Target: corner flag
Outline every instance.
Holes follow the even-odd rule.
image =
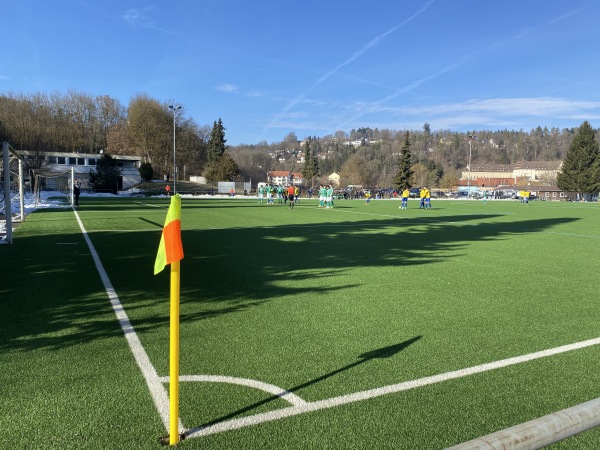
[[[170,383],[169,429],[169,445],[176,445],[180,440],[178,424],[179,394],[179,337],[180,297],[180,261],[183,257],[183,251],[181,239],[181,195],[173,195],[171,199],[155,262],[154,271],[155,275],[162,271],[167,264],[171,264],[170,285],[170,368],[169,375]]]
[[[167,264],[183,259],[183,251],[181,239],[181,198],[179,195],[171,196],[171,201],[165,222],[154,267],[154,273],[155,275],[162,271]]]

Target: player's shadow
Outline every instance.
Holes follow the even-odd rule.
[[[240,409],[229,414],[209,422],[199,427],[187,430],[185,434],[187,435],[209,426],[231,419],[246,413],[280,398],[287,393],[292,393],[325,380],[340,373],[375,359],[381,359],[390,358],[421,339],[421,334],[403,342],[363,353],[358,356],[358,360],[340,368],[309,381],[291,388],[278,395],[274,395],[265,399]]]

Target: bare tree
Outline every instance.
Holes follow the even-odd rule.
[[[156,100],[151,98],[145,94],[137,94],[130,102],[128,109],[128,134],[129,144],[144,161],[152,164],[155,170],[160,170],[164,174],[170,173],[171,165],[169,155],[172,151],[173,131],[172,116],[168,111],[167,105],[162,105]]]

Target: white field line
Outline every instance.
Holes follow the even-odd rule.
[[[186,431],[186,438],[199,437],[219,433],[276,420],[353,403],[426,386],[502,368],[552,356],[600,344],[600,337],[554,348],[484,364],[400,383],[317,401],[295,406],[291,406],[273,411],[221,422],[210,426],[194,428]]]
[[[87,244],[116,316],[137,364],[141,371],[161,419],[166,430],[169,430],[169,400],[168,395],[158,376],[156,371],[142,345],[117,295],[94,247],[82,222],[76,210],[73,210],[80,228]],[[179,431],[183,433],[184,429],[180,419],[179,422]]]
[[[146,206],[156,208],[160,208],[167,209],[169,205],[160,205],[137,201],[133,203],[143,206]]]
[[[211,375],[181,375],[179,378],[180,382],[207,382],[226,383],[233,384],[255,388],[279,397],[282,399],[287,401],[293,405],[302,405],[307,403],[307,402],[295,394],[291,392],[274,385],[256,380],[244,378],[223,376]],[[170,378],[167,376],[159,378],[162,383],[168,383]]]

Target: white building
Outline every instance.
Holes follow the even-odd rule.
[[[97,162],[102,156],[101,154],[91,153],[44,152],[40,153],[28,151],[20,151],[24,156],[25,162],[28,159],[36,159],[42,156],[45,161],[45,165],[44,170],[50,172],[61,173],[69,171],[73,166],[74,170],[74,176],[82,181],[82,188],[88,188],[89,178],[89,173],[95,169]],[[141,163],[141,158],[137,156],[115,155],[111,155],[115,160],[117,165],[121,170],[121,176],[118,187],[120,189],[127,189],[141,182],[141,177],[139,171]]]

